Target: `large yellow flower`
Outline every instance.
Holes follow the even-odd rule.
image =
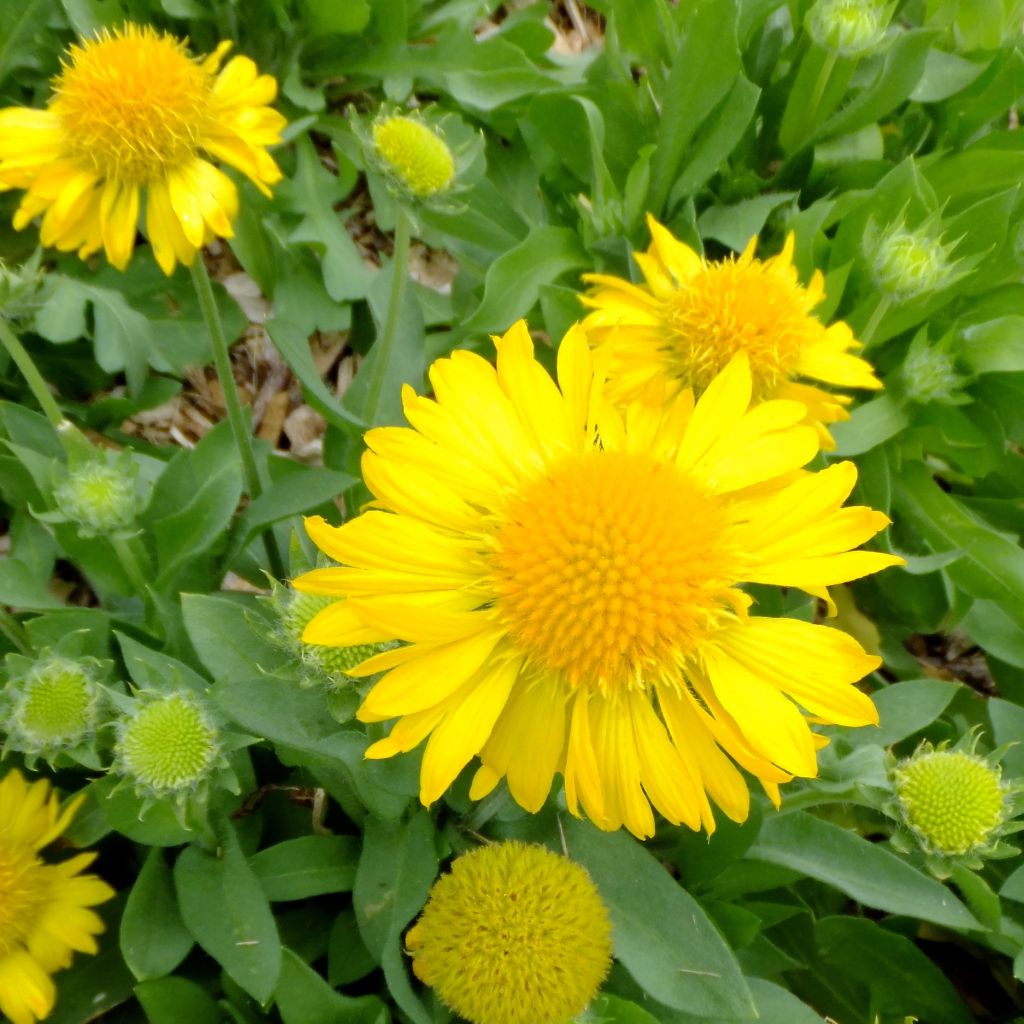
[[[317,516],[306,520],[310,536],[340,567],[315,570],[295,580],[296,589],[340,597],[307,625],[303,640],[328,646],[398,640],[405,644],[365,660],[352,675],[383,673],[358,712],[364,722],[400,719],[367,753],[377,759],[410,750],[430,735],[422,763],[421,800],[435,802],[475,754],[482,759],[470,795],[479,799],[505,777],[514,798],[530,812],[542,807],[557,771],[563,773],[568,807],[608,830],[624,825],[640,837],[654,832],[651,803],[671,822],[714,829],[708,795],[735,821],[747,817],[749,794],[731,758],[760,778],[776,800],[779,781],[816,774],[815,739],[798,704],[822,721],[858,726],[878,720],[871,700],[852,685],[880,663],[843,632],[797,620],[752,617],[742,581],[795,586],[814,593],[900,561],[888,554],[850,551],[888,524],[885,515],[862,507],[840,508],[856,479],[855,466],[843,462],[815,475],[799,471],[819,447],[797,401],[770,401],[751,408],[751,377],[745,356],[735,358],[695,404],[688,390],[663,405],[634,403],[622,413],[604,400],[584,332],[574,327],[558,349],[558,387],[535,359],[527,328],[520,322],[497,342],[497,369],[466,350],[434,363],[430,372],[436,401],[403,391],[404,410],[412,427],[368,431],[363,469],[377,506],[336,529]]]
[[[31,1024],[48,1016],[55,1004],[56,990],[50,975],[70,964],[74,951],[97,953],[95,936],[103,930],[102,921],[90,908],[111,898],[115,892],[96,876],[80,874],[95,859],[95,854],[81,854],[57,864],[43,863],[37,852],[57,838],[70,822],[81,800],[62,811],[46,780],[28,784],[19,772],[11,771],[0,782],[0,1012],[14,1024]]]
[[[700,395],[736,354],[745,353],[750,361],[755,399],[795,399],[807,406],[807,422],[816,428],[824,448],[835,447],[826,425],[848,418],[849,397],[827,391],[808,380],[848,388],[878,389],[882,386],[867,362],[851,353],[860,347],[845,321],[826,326],[812,314],[824,297],[824,277],[816,270],[806,288],[801,285],[792,262],[794,239],[790,234],[781,253],[764,261],[753,258],[757,240],[753,239],[739,258],[708,263],[651,217],[647,218],[653,241],[646,253],[634,254],[645,281],[639,285],[611,275],[585,274],[592,288],[581,300],[592,310],[582,323],[595,347],[609,351],[607,394],[613,400],[624,404],[643,396],[653,382],[673,393],[688,386]]]
[[[159,265],[169,275],[178,261],[190,266],[199,248],[217,236],[230,238],[238,203],[236,186],[206,156],[218,159],[247,175],[266,195],[282,174],[265,148],[278,142],[286,119],[269,107],[276,95],[276,82],[246,57],[234,57],[220,68],[230,43],[221,43],[213,54],[200,61],[189,57],[183,41],[131,23],[70,48],[47,110],[17,107],[0,110],[0,189],[26,189],[13,223],[19,231],[41,214],[41,243],[85,257],[103,248],[114,267],[124,270],[132,254],[144,191],[146,230]]]

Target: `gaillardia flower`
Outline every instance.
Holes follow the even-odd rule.
[[[103,248],[112,265],[123,271],[132,256],[140,210],[144,200],[146,229],[158,264],[169,275],[178,261],[190,266],[198,249],[216,236],[230,237],[239,199],[234,183],[208,159],[218,159],[247,175],[264,194],[282,175],[266,148],[278,142],[286,120],[269,106],[277,95],[274,78],[260,74],[251,59],[239,56],[220,66],[231,43],[222,43],[205,60],[192,59],[180,40],[147,27],[131,24],[70,47],[46,111],[20,107],[0,109],[0,189],[26,190],[13,222],[19,231],[41,215],[41,242],[86,257]]]
[[[318,516],[306,520],[310,536],[340,567],[314,570],[294,581],[297,589],[343,598],[311,620],[304,641],[338,646],[396,640],[405,644],[367,659],[352,675],[384,673],[358,711],[363,722],[400,719],[366,754],[377,759],[410,750],[429,736],[422,764],[421,800],[435,802],[475,754],[482,759],[470,792],[478,800],[505,777],[515,801],[532,812],[543,806],[557,770],[564,774],[567,805],[609,831],[624,825],[640,837],[655,831],[651,803],[671,822],[714,828],[708,794],[736,821],[746,817],[750,795],[727,755],[762,779],[776,798],[779,781],[816,774],[815,739],[797,703],[822,720],[855,726],[877,721],[874,704],[852,685],[880,663],[840,631],[801,621],[751,617],[742,581],[794,586],[824,596],[825,588],[901,561],[887,554],[850,551],[888,524],[885,516],[868,508],[840,508],[855,483],[856,467],[844,462],[816,474],[798,472],[819,447],[800,403],[778,400],[751,408],[752,382],[746,356],[737,356],[696,402],[688,389],[663,404],[633,403],[622,412],[604,400],[584,331],[574,327],[558,349],[557,387],[535,357],[522,321],[497,341],[497,368],[466,350],[435,362],[429,371],[436,401],[402,392],[408,427],[369,430],[362,471],[377,506],[335,529]]]
[[[418,198],[430,197],[444,191],[451,185],[456,173],[454,157],[440,132],[435,128],[414,117],[403,115],[391,115],[377,119],[372,126],[372,137],[376,153],[387,172],[402,188]]]
[[[699,397],[736,354],[748,356],[755,399],[795,399],[807,407],[806,421],[817,429],[823,447],[835,447],[826,425],[848,417],[849,397],[824,390],[815,381],[846,388],[881,388],[869,364],[852,353],[860,346],[845,321],[826,326],[811,312],[824,299],[824,277],[816,270],[806,288],[800,284],[792,259],[794,239],[790,234],[781,253],[763,261],[754,258],[756,237],[738,258],[709,263],[651,217],[647,218],[653,241],[646,253],[634,254],[645,281],[637,285],[612,275],[588,274],[583,277],[592,287],[582,300],[592,310],[582,323],[596,349],[607,352],[608,397],[621,406],[645,395],[654,382],[669,395],[691,387]]]
[[[451,871],[434,884],[425,910],[404,938],[418,979],[431,986],[443,1002],[471,1024],[562,1024],[582,1012],[597,992],[611,965],[611,926],[605,906],[585,869],[567,858],[536,845],[508,842],[480,847],[455,859]]]
[[[31,1024],[48,1016],[55,1005],[56,991],[51,975],[69,965],[74,952],[97,953],[96,935],[103,930],[102,921],[90,908],[111,899],[115,892],[97,876],[81,874],[96,856],[87,852],[55,864],[44,863],[38,852],[58,837],[69,824],[80,800],[61,812],[57,795],[51,794],[48,782],[27,783],[20,773],[12,770],[0,782],[0,1012],[14,1024]]]

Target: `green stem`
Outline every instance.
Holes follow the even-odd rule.
[[[50,423],[59,433],[63,428],[65,419],[56,401],[27,351],[16,334],[12,331],[5,318],[0,314],[0,341],[18,368]]]
[[[837,51],[829,50],[815,83],[812,93],[806,116],[807,129],[809,133],[813,133],[815,119],[837,61]]]
[[[111,544],[123,569],[140,597],[145,600],[149,587],[149,583],[128,540],[122,536],[113,533],[109,538]]]
[[[4,609],[0,609],[0,630],[20,653],[27,656],[31,655],[31,649],[28,643],[24,629],[15,617]]]
[[[891,307],[892,303],[892,297],[887,294],[882,296],[865,326],[859,334],[859,340],[865,347],[869,346],[874,335],[882,320]]]
[[[384,323],[375,343],[377,350],[371,377],[361,410],[362,419],[371,426],[376,425],[379,403],[388,366],[390,362],[396,338],[400,312],[408,275],[408,260],[411,237],[411,221],[404,207],[399,204],[396,217],[389,298]]]
[[[216,304],[211,281],[200,252],[196,255],[191,270],[193,283],[211,340],[215,365],[233,438],[241,460],[248,493],[253,500],[263,493],[263,483],[253,447],[248,419],[243,410],[232,370],[227,340]],[[279,579],[285,576],[284,563],[273,534],[269,528],[263,532],[262,539],[272,573]]]

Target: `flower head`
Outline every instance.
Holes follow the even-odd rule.
[[[19,231],[41,215],[41,242],[86,257],[103,248],[113,266],[123,270],[130,260],[145,192],[146,230],[159,265],[169,275],[178,261],[190,266],[198,249],[216,236],[231,237],[238,200],[235,184],[208,159],[218,159],[244,173],[264,192],[282,176],[266,148],[279,142],[285,119],[270,107],[276,95],[276,83],[245,57],[234,57],[221,67],[229,42],[201,61],[190,57],[180,39],[131,23],[70,47],[46,111],[20,107],[0,109],[0,189],[26,190],[13,222]]]
[[[900,763],[893,773],[894,788],[903,819],[926,851],[943,858],[976,853],[992,843],[1008,815],[1010,788],[1002,782],[1000,767],[991,765],[985,758],[964,750],[935,749],[925,745],[910,758]]]
[[[755,238],[739,258],[709,263],[652,218],[648,219],[653,241],[647,252],[634,254],[645,280],[640,285],[609,275],[584,275],[592,287],[582,300],[592,310],[582,323],[597,350],[608,354],[608,398],[622,405],[644,397],[653,385],[662,388],[669,397],[688,387],[700,396],[736,354],[747,355],[756,399],[796,399],[807,407],[807,422],[816,428],[824,446],[834,447],[826,425],[848,417],[849,397],[828,392],[811,381],[852,388],[876,389],[881,386],[868,363],[851,353],[860,346],[842,320],[827,327],[811,313],[824,297],[823,277],[817,270],[806,287],[800,285],[792,259],[794,240],[790,234],[781,254],[763,261],[754,258]]]
[[[82,662],[58,656],[52,656],[35,663],[22,678],[11,685],[12,706],[9,717],[10,739],[16,748],[32,755],[49,756],[63,749],[73,747],[89,736],[97,723],[99,703],[99,691],[92,674]]]
[[[73,522],[89,534],[103,534],[127,529],[133,524],[137,511],[136,481],[137,469],[129,456],[111,462],[101,458],[90,459],[72,468],[67,478],[54,492],[55,511],[65,520]]]
[[[333,647],[303,643],[301,638],[306,627],[315,616],[335,600],[331,597],[291,591],[285,596],[277,596],[277,604],[286,643],[301,657],[304,662],[327,676],[347,678],[347,672],[379,650],[376,645],[362,644],[349,647]]]
[[[537,361],[522,321],[497,342],[497,369],[466,350],[435,362],[429,374],[437,400],[402,393],[410,428],[378,428],[367,433],[364,478],[376,498],[374,508],[334,529],[317,516],[306,521],[311,538],[342,567],[315,570],[294,581],[298,589],[342,598],[315,617],[303,633],[306,642],[339,645],[400,640],[405,645],[376,655],[351,671],[359,677],[384,672],[359,710],[362,721],[401,720],[366,753],[382,758],[412,749],[429,735],[421,772],[421,800],[435,802],[475,754],[483,760],[470,793],[477,800],[505,777],[518,804],[534,812],[545,803],[556,771],[562,771],[570,810],[582,808],[601,828],[653,833],[652,802],[670,822],[714,828],[708,794],[736,821],[748,814],[747,786],[727,755],[761,778],[777,799],[777,783],[817,772],[814,739],[798,703],[820,719],[856,726],[877,720],[873,703],[851,684],[879,664],[844,633],[801,621],[751,617],[742,581],[787,584],[824,596],[827,587],[900,562],[887,554],[850,551],[888,524],[885,516],[866,508],[840,508],[857,479],[854,465],[841,462],[816,475],[798,471],[818,450],[800,402],[772,401],[750,409],[753,383],[745,356],[736,358],[695,403],[689,389],[664,404],[634,403],[623,414],[604,400],[584,332],[572,329],[558,351],[558,387]]]
[[[883,39],[896,6],[893,2],[888,4],[875,0],[817,0],[808,12],[807,23],[808,31],[815,43],[844,57],[861,57],[876,49]]]
[[[471,1024],[560,1024],[582,1012],[596,993],[611,964],[611,927],[605,906],[585,869],[567,858],[539,846],[508,842],[478,848],[455,859],[451,872],[436,881],[422,915],[405,937],[416,976],[435,990],[442,1001]]]
[[[957,275],[957,261],[950,258],[957,243],[943,243],[931,220],[912,230],[901,220],[890,225],[880,233],[873,229],[867,233],[866,239],[872,251],[872,266],[877,286],[898,301],[903,302],[947,286]]]
[[[454,179],[456,169],[454,157],[439,130],[416,118],[405,115],[389,115],[377,119],[372,126],[372,137],[376,153],[384,167],[398,184],[414,196],[421,199],[434,196],[448,189]]]
[[[221,755],[217,731],[199,701],[187,693],[174,693],[167,695],[146,695],[135,712],[118,722],[118,737],[115,749],[115,770],[133,781],[138,789],[155,797],[181,796],[194,789],[208,777]]]
[[[114,891],[96,876],[81,874],[96,856],[84,853],[57,864],[47,864],[39,857],[40,850],[58,837],[69,824],[80,801],[61,811],[57,794],[52,794],[46,780],[28,784],[18,771],[11,771],[0,782],[0,1012],[14,1024],[32,1024],[50,1015],[56,1000],[56,990],[50,975],[70,965],[74,952],[97,953],[96,935],[103,930],[102,921],[90,908],[111,899]]]

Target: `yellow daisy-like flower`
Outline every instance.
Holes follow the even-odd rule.
[[[738,258],[709,263],[649,216],[652,242],[647,252],[634,254],[645,281],[639,285],[611,275],[589,274],[583,278],[593,287],[581,300],[592,310],[582,323],[595,347],[609,352],[607,394],[622,405],[644,396],[654,381],[670,395],[689,387],[699,396],[737,353],[749,357],[755,399],[796,399],[807,407],[807,423],[817,429],[823,448],[835,447],[826,425],[848,418],[849,397],[824,390],[811,380],[847,388],[879,389],[881,384],[866,361],[852,354],[860,346],[845,321],[826,326],[812,314],[824,297],[824,278],[818,270],[804,288],[792,263],[794,239],[790,234],[781,253],[764,261],[755,258],[756,237]]]
[[[480,847],[453,860],[452,870],[433,885],[426,908],[404,939],[417,977],[433,988],[444,1003],[471,1024],[563,1024],[583,1011],[597,992],[612,963],[611,925],[606,907],[584,867],[543,847],[513,841]]]
[[[239,56],[220,66],[231,43],[223,42],[204,60],[190,58],[182,41],[148,27],[131,24],[70,47],[47,110],[16,107],[0,110],[0,191],[14,188],[26,190],[13,222],[18,231],[41,215],[41,244],[87,257],[103,248],[114,267],[125,270],[133,250],[144,191],[146,230],[161,269],[169,276],[177,262],[190,266],[198,249],[216,236],[230,238],[239,200],[235,184],[206,157],[216,158],[246,174],[266,195],[282,174],[265,148],[279,142],[286,119],[270,107],[277,91],[274,77],[260,74],[251,59]]]
[[[115,892],[98,877],[81,873],[96,857],[92,853],[81,854],[58,864],[43,863],[37,852],[57,838],[70,822],[81,799],[63,811],[45,779],[29,785],[18,771],[11,771],[0,782],[0,1012],[14,1024],[31,1024],[50,1015],[57,995],[51,974],[70,965],[73,952],[97,953],[95,937],[104,928],[98,915],[88,909],[111,898]]]
[[[880,664],[844,632],[796,620],[751,617],[742,581],[795,586],[813,593],[901,561],[888,554],[850,551],[889,523],[883,514],[862,507],[840,508],[857,479],[854,464],[841,462],[818,474],[800,473],[819,446],[800,402],[770,401],[751,408],[752,384],[746,357],[736,357],[696,403],[687,389],[665,404],[632,403],[623,413],[604,400],[585,333],[573,328],[558,349],[557,387],[537,360],[522,321],[497,341],[497,368],[466,350],[435,362],[430,370],[436,401],[403,390],[404,411],[412,427],[368,431],[362,471],[378,506],[335,529],[317,516],[307,520],[309,535],[340,567],[315,570],[295,580],[296,589],[343,598],[314,617],[304,633],[305,642],[342,646],[399,639],[404,645],[367,659],[351,675],[383,673],[358,712],[366,723],[399,718],[389,736],[368,748],[376,759],[410,750],[430,735],[422,763],[421,800],[435,802],[475,754],[483,760],[470,792],[478,800],[505,777],[514,798],[530,812],[543,806],[556,771],[564,774],[567,805],[609,831],[624,825],[640,837],[654,832],[651,803],[671,822],[714,829],[708,795],[735,821],[748,815],[748,789],[729,757],[762,779],[775,799],[779,782],[816,773],[815,739],[798,704],[823,721],[859,726],[878,720],[872,701],[851,685]]]

